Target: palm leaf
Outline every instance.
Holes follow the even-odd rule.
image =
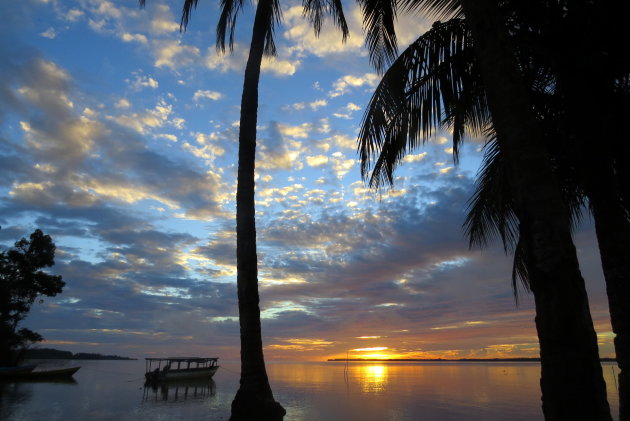
[[[345,41],[349,33],[348,26],[343,12],[342,3],[340,0],[303,0],[303,15],[307,17],[313,26],[316,36],[320,34],[324,16],[328,15],[333,18],[335,24],[342,32],[343,41]]]
[[[363,23],[365,35],[365,43],[368,49],[370,62],[379,73],[382,73],[385,68],[393,63],[398,55],[397,39],[394,25],[397,13],[397,2],[389,0],[359,0],[359,4],[361,8],[363,16]]]
[[[435,24],[432,29],[420,37],[403,52],[384,75],[373,95],[364,114],[358,139],[362,176],[369,179],[370,186],[377,188],[384,184],[392,184],[394,171],[399,162],[407,153],[429,139],[438,128],[449,125],[457,129],[457,145],[468,127],[474,132],[478,132],[489,123],[489,118],[480,79],[474,68],[475,64],[469,33],[464,21],[460,19],[453,19],[447,22]]]
[[[459,0],[401,0],[401,5],[405,12],[417,12],[420,14],[425,14],[436,19],[463,18],[463,13]]]

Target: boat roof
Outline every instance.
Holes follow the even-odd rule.
[[[150,361],[161,361],[182,362],[203,362],[216,361],[219,359],[216,357],[167,357],[163,358],[145,358],[145,360]]]

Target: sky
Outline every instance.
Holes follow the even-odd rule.
[[[251,4],[240,17],[232,54],[219,55],[214,46],[219,1],[201,0],[185,32],[180,32],[181,1],[148,0],[145,10],[134,0],[27,0],[0,3],[4,29],[0,42],[0,245],[8,247],[37,228],[52,236],[57,246],[56,263],[50,272],[64,276],[64,293],[35,304],[23,325],[45,336],[43,347],[137,357],[191,355],[238,359],[239,335],[236,292],[235,203],[238,124],[242,81],[253,17]],[[453,164],[449,132],[437,132],[425,146],[411,151],[397,171],[393,189],[371,191],[362,180],[355,143],[363,112],[380,78],[368,63],[359,10],[353,2],[344,3],[351,36],[342,44],[339,31],[326,25],[318,39],[303,18],[299,1],[282,1],[283,24],[276,29],[277,58],[264,61],[260,85],[256,187],[259,282],[264,350],[267,360],[323,360],[329,358],[455,358],[534,357],[538,355],[532,296],[523,291],[516,307],[511,287],[511,259],[497,243],[483,250],[469,249],[462,226],[481,156],[481,141],[469,138],[457,166]],[[602,356],[614,356],[605,289],[592,227],[587,217],[574,234]],[[397,25],[400,46],[406,46],[431,26],[430,16],[401,16]]]

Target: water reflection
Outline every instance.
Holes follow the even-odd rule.
[[[190,399],[204,399],[216,395],[216,385],[213,379],[203,380],[172,381],[155,383],[145,383],[143,397],[143,401],[148,402],[152,401],[159,402],[175,402],[184,401]]]
[[[363,392],[370,393],[376,393],[386,391],[388,380],[388,365],[364,365],[358,367],[355,371],[358,383],[361,385]]]

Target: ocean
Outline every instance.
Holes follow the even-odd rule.
[[[311,362],[305,363],[269,362],[267,368],[274,396],[287,410],[286,421],[484,421],[523,421],[542,420],[539,385],[540,365],[532,362],[457,362],[413,363]],[[126,361],[65,361],[47,360],[44,365],[82,366],[71,382],[0,382],[0,420],[15,421],[68,421],[187,420],[229,420],[230,406],[239,382],[239,362],[219,360],[220,367],[212,381],[175,384],[159,388],[144,387],[144,360]],[[617,420],[618,400],[616,381],[617,366],[611,362],[603,365],[613,417]]]

